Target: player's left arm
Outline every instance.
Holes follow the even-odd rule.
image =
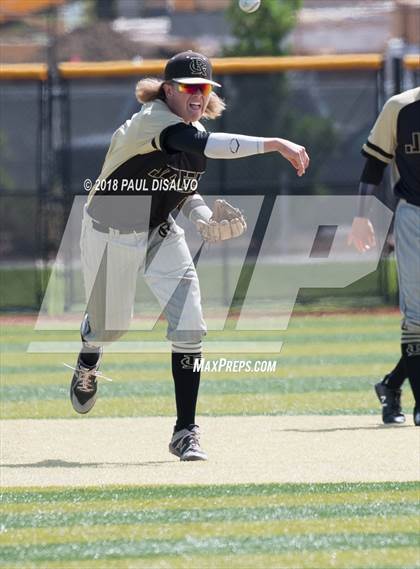
[[[182,213],[192,222],[195,223],[200,220],[200,221],[209,222],[212,217],[213,213],[199,193],[195,192],[193,195],[189,196],[183,201],[181,209]]]
[[[210,242],[216,242],[238,237],[246,231],[247,227],[245,218],[241,211],[233,206],[225,200],[216,199],[213,210],[209,208],[200,194],[196,193],[188,197],[183,203],[181,211],[193,222],[204,240]]]

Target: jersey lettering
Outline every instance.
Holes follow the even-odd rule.
[[[412,144],[406,144],[405,147],[405,153],[408,154],[420,154],[420,132],[413,132],[412,135]]]
[[[164,167],[166,168],[154,169],[148,172],[148,176],[153,179],[153,185],[152,189],[155,190],[175,191],[183,193],[191,193],[197,190],[198,185],[198,181],[201,177],[201,173],[187,170],[180,170],[170,167]]]

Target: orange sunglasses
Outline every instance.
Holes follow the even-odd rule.
[[[212,91],[212,84],[187,84],[174,82],[177,88],[178,92],[185,93],[190,95],[195,94],[199,90],[205,96],[209,96]]]

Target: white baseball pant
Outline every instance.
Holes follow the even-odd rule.
[[[82,325],[83,340],[93,347],[98,347],[118,339],[129,327],[133,312],[137,279],[139,272],[157,299],[168,321],[167,338],[172,341],[185,342],[199,342],[206,333],[206,326],[203,319],[199,284],[193,261],[185,239],[184,232],[171,218],[168,231],[159,233],[160,226],[149,232],[122,234],[117,230],[110,229],[108,233],[99,232],[92,226],[93,221],[85,209],[80,242],[82,264],[87,302],[87,318]]]

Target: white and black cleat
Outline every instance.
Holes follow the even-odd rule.
[[[169,451],[176,456],[180,458],[181,461],[204,461],[208,459],[207,455],[201,448],[199,438],[200,434],[199,427],[193,424],[186,428],[178,431],[174,431],[172,438],[169,444]]]
[[[94,367],[88,367],[81,363],[80,357],[75,368],[67,364],[63,364],[67,367],[74,370],[74,372],[70,388],[70,398],[74,410],[80,414],[85,414],[89,412],[95,404],[97,396],[97,378],[99,377],[111,381],[113,381],[98,372],[100,360]]]

